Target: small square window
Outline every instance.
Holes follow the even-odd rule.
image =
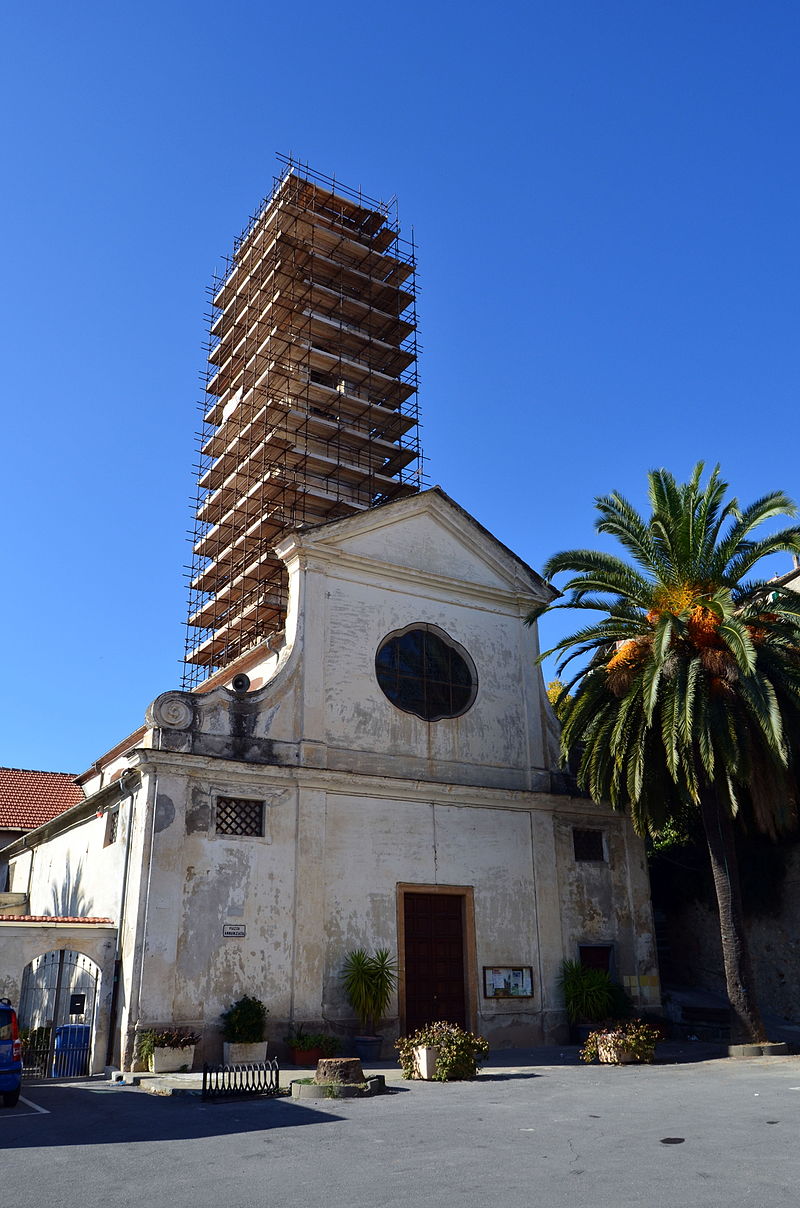
[[[597,969],[610,974],[612,967],[612,947],[608,945],[579,945],[579,959],[581,966],[585,968]]]
[[[106,828],[104,840],[104,846],[109,846],[117,842],[119,826],[119,807],[107,812],[106,821]]]
[[[573,828],[573,839],[574,857],[576,861],[584,861],[603,862],[605,858],[603,840],[603,832],[599,830]]]
[[[264,801],[227,797],[218,797],[216,812],[216,833],[220,834],[247,837],[264,837]]]

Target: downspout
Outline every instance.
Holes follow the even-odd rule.
[[[143,867],[146,853],[146,886],[143,894],[140,889],[133,947],[133,957],[130,982],[131,992],[128,1016],[127,1032],[121,1047],[121,1058],[122,1068],[128,1070],[132,1068],[136,1027],[138,1023],[144,975],[144,947],[146,940],[153,860],[155,802],[157,793],[158,779],[157,773],[154,769],[150,771],[145,808],[145,830],[142,847]]]
[[[106,1056],[106,1065],[112,1065],[118,1010],[121,968],[122,935],[126,912],[130,858],[133,830],[133,811],[135,790],[140,782],[139,775],[127,770],[119,780],[120,790],[128,795],[129,801],[128,822],[117,925],[112,992],[112,998],[109,1016],[109,1026]],[[128,780],[130,787],[126,787],[125,781]]]

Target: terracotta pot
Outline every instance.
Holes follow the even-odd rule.
[[[301,1067],[316,1067],[318,1062],[323,1057],[322,1050],[318,1048],[306,1049],[300,1049],[292,1048],[291,1051],[293,1065]]]

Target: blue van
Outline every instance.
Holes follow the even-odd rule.
[[[8,999],[0,999],[0,1096],[4,1107],[15,1107],[20,1096],[22,1073],[21,1046],[16,1012]]]

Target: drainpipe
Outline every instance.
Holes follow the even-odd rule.
[[[135,790],[140,782],[139,776],[127,770],[119,780],[121,794],[126,792],[129,800],[128,821],[118,915],[114,962],[114,970],[106,1056],[106,1065],[112,1065],[118,1009],[121,971],[121,963],[122,935],[126,912],[130,856],[133,831],[133,811]]]

